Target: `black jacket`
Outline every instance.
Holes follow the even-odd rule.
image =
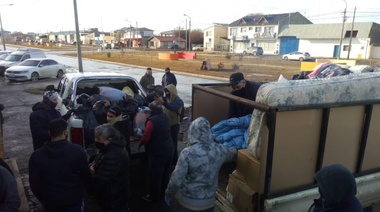
[[[50,106],[43,102],[39,102],[41,103],[36,103],[32,108],[32,113],[30,114],[29,121],[31,133],[32,134],[33,144],[34,150],[35,150],[41,147],[45,142],[50,141],[50,136],[48,133],[49,128],[49,124],[53,119],[60,118],[61,116],[60,112],[54,108],[50,107]]]
[[[152,132],[150,141],[148,142],[146,146],[148,154],[152,156],[155,156],[171,154],[173,151],[174,146],[171,138],[170,127],[170,123],[169,119],[166,114],[161,111],[157,113],[153,113],[149,118],[148,116],[147,120],[151,120],[153,124],[153,130]]]
[[[66,140],[60,140],[62,141],[47,142],[39,149],[33,152],[29,160],[29,182],[34,195],[45,205],[52,207],[63,207],[78,204],[82,201],[83,197],[82,187],[84,183],[89,177],[87,156],[83,148]]]
[[[247,81],[246,79],[246,84],[245,88],[242,89],[237,91],[232,91],[232,93],[230,94],[240,97],[248,99],[255,101],[257,92],[262,83]],[[254,109],[250,107],[241,103],[240,103],[230,100],[229,105],[229,118],[237,117],[241,117],[250,114],[252,114],[253,110]]]
[[[174,74],[170,72],[167,72],[163,75],[162,80],[162,86],[165,87],[170,84],[174,84],[175,86],[177,85],[177,81],[176,78]]]
[[[125,146],[126,142],[122,139],[118,140],[113,140],[111,143],[98,153],[93,163],[96,166],[95,171],[95,175],[93,178],[93,182],[91,190],[94,191],[98,198],[98,200],[102,207],[111,208],[118,207],[126,204],[129,197],[130,192],[129,177],[129,158]]]

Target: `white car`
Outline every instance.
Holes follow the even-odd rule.
[[[196,45],[192,47],[192,50],[195,51],[203,51],[204,49],[203,45]]]
[[[284,54],[282,57],[283,60],[298,60],[302,62],[302,61],[306,60],[310,60],[311,58],[310,54],[308,52],[304,52],[294,51],[295,52],[291,52],[287,54]]]
[[[19,64],[6,69],[5,76],[8,80],[12,81],[21,80],[29,80],[36,81],[41,78],[45,78],[54,77],[61,78],[65,74],[66,70],[64,64],[59,63],[53,59],[45,58],[34,58],[32,59],[28,59],[24,61]]]

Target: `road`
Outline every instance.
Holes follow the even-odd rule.
[[[32,145],[32,141],[29,126],[29,116],[33,104],[42,100],[41,94],[33,94],[24,91],[29,90],[40,89],[40,92],[46,85],[53,84],[57,85],[59,80],[54,78],[41,80],[37,82],[24,82],[10,83],[0,76],[0,103],[4,104],[5,108],[3,112],[4,118],[4,147],[6,157],[15,158],[22,178],[25,190],[29,203],[30,211],[36,212],[43,211],[38,202],[31,192],[29,187],[28,170],[28,160],[33,150]],[[148,204],[141,199],[146,190],[146,179],[145,170],[141,168],[146,164],[142,161],[137,160],[131,162],[131,184],[133,189],[130,208],[134,211],[153,211],[158,212],[171,210],[161,202],[156,204]],[[95,61],[83,60],[84,71],[111,71],[115,72],[126,73],[138,79],[145,73],[145,67],[134,67],[117,64],[112,64]],[[187,76],[176,73],[177,79],[179,83],[178,88],[179,94],[187,105],[191,104],[191,84],[196,83],[213,83],[222,81],[197,77]],[[63,63],[67,66],[68,72],[74,72],[78,70],[77,59],[61,55],[61,52],[52,52],[46,52],[47,57],[53,58]],[[153,75],[156,79],[156,82],[160,82],[163,74],[162,70],[155,70]],[[8,47],[12,51],[17,49],[13,47]]]

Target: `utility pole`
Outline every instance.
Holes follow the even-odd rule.
[[[340,57],[342,46],[342,42],[343,36],[344,26],[346,19],[346,14],[347,4],[345,0],[344,0],[345,4],[345,8],[343,16],[342,26],[340,40],[338,55],[338,59],[340,59]]]
[[[81,51],[81,43],[79,29],[79,24],[77,12],[77,7],[76,0],[73,0],[74,8],[75,25],[76,33],[76,44],[77,48],[78,62],[78,68],[80,73],[83,73],[82,54]]]
[[[187,20],[185,20],[185,37],[186,41],[185,46],[185,51],[187,51],[187,40],[188,42],[187,35]]]
[[[191,51],[191,17],[185,14],[183,15],[189,18],[189,41],[188,44],[189,42],[188,46],[189,44],[188,50]]]
[[[353,19],[352,23],[350,36],[349,47],[347,58],[347,60],[349,59],[351,50],[351,45],[352,41],[353,31],[354,24],[356,11],[356,7],[355,6],[354,11]]]

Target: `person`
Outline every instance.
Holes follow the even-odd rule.
[[[90,163],[89,168],[92,180],[88,188],[89,194],[95,196],[103,212],[112,211],[129,211],[128,203],[128,199],[130,195],[129,166],[129,159],[126,148],[126,142],[121,137],[118,131],[110,124],[103,124],[95,128],[95,145],[99,151],[93,162]]]
[[[34,150],[41,148],[46,141],[50,141],[50,136],[48,132],[49,130],[49,124],[52,120],[57,118],[61,118],[61,115],[59,111],[55,109],[58,102],[58,93],[53,90],[49,90],[44,92],[42,102],[34,104],[32,108],[32,112],[29,117],[30,130],[32,135],[33,145]]]
[[[145,90],[147,91],[148,87],[148,85],[154,85],[155,83],[155,79],[152,75],[152,70],[149,66],[146,70],[146,71],[145,75],[141,77],[140,82],[140,83]]]
[[[175,76],[174,74],[170,72],[170,68],[168,66],[165,70],[165,73],[162,78],[162,86],[165,87],[170,84],[173,84],[175,86],[177,85],[177,81]]]
[[[169,183],[165,192],[165,201],[169,206],[174,196],[177,198],[176,203],[172,205],[176,207],[174,211],[182,212],[183,211],[197,211],[208,212],[214,211],[215,203],[215,195],[218,185],[218,174],[221,167],[225,161],[232,161],[237,154],[237,149],[233,148],[228,149],[221,144],[214,142],[212,138],[210,124],[204,117],[199,117],[193,121],[190,125],[188,133],[189,146],[183,149],[180,155],[176,166],[171,176]]]
[[[170,136],[170,123],[169,119],[163,111],[162,106],[158,101],[153,101],[148,105],[151,111],[151,115],[147,119],[144,133],[138,145],[139,151],[143,145],[148,155],[148,167],[149,189],[149,194],[143,196],[143,199],[150,202],[155,202],[159,200],[160,195],[164,193],[169,179],[170,166],[172,162],[173,152],[173,143]]]
[[[178,96],[176,87],[172,84],[171,84],[165,87],[165,98],[160,97],[156,99],[164,106],[165,110],[163,111],[168,115],[170,122],[170,126],[171,138],[173,142],[174,146],[173,165],[175,165],[178,158],[178,138],[180,127],[180,115],[182,111],[185,108],[183,106],[184,104],[181,98]]]
[[[318,185],[320,195],[320,199],[315,199],[314,202],[308,211],[320,212],[324,211],[345,212],[362,212],[363,210],[361,205],[359,201],[355,196],[357,193],[357,188],[355,179],[352,173],[346,168],[340,164],[331,164],[333,165],[326,166],[320,170],[315,174],[315,179]]]
[[[126,146],[129,156],[131,153],[129,144],[131,131],[130,126],[130,121],[127,117],[123,117],[123,115],[122,111],[120,107],[116,105],[114,105],[108,109],[107,115],[107,119],[108,123],[112,124],[113,127],[118,130],[118,131],[123,140],[124,139],[126,143]]]
[[[19,195],[16,181],[14,177],[5,167],[1,166],[0,167],[0,211],[14,212],[18,212],[20,210],[18,210],[21,205],[21,201]]]
[[[233,95],[244,98],[254,101],[256,100],[256,95],[258,90],[262,83],[245,80],[244,77],[243,73],[239,72],[230,75],[229,84],[232,88],[234,90],[230,93]],[[228,118],[231,118],[236,117],[236,118],[244,116],[250,114],[252,114],[253,110],[253,108],[238,102],[231,100],[229,102],[229,107]]]
[[[49,125],[49,133],[51,137],[51,141],[47,142],[39,149],[33,152],[29,160],[29,181],[32,192],[44,207],[46,212],[67,211],[76,211],[80,212],[83,206],[83,192],[82,188],[89,177],[87,156],[83,148],[79,145],[70,143],[66,138],[68,134],[67,129],[67,122],[61,118],[58,118],[51,121]]]

